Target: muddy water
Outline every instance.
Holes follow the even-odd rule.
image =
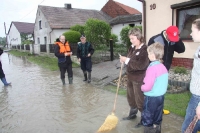
[[[28,62],[25,58],[20,58],[4,53],[1,58],[4,70],[7,80],[12,82],[12,86],[4,88],[2,83],[0,83],[0,133],[95,133],[97,130],[103,123],[108,114],[112,111],[115,94],[108,92],[96,87],[93,85],[82,82],[82,77],[74,76],[74,84],[70,85],[62,86],[58,71],[54,72],[46,70],[38,66]],[[142,128],[136,130],[133,126],[140,120],[140,115],[138,115],[137,119],[133,121],[119,121],[117,128],[108,133],[141,133],[143,132]],[[119,96],[117,100],[116,116],[120,119],[128,114],[129,108],[125,97]],[[180,132],[178,128],[182,124],[178,121],[173,124],[172,129],[169,124],[164,126],[165,132],[174,133]]]

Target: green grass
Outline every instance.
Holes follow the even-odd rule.
[[[116,93],[116,91],[117,87],[113,85],[107,85],[106,87],[105,85],[103,89],[107,90],[111,92]],[[126,96],[126,90],[122,88],[119,88],[118,94],[121,95]]]
[[[44,68],[46,68],[52,71],[54,71],[59,70],[57,60],[57,58],[45,56],[35,56],[27,52],[21,52],[16,50],[13,50],[9,51],[9,53],[15,56],[21,57],[22,56],[26,56],[28,60],[29,61],[34,63]],[[79,65],[73,62],[72,65],[73,68],[78,67],[79,67]]]
[[[185,92],[176,94],[168,94],[168,92],[165,96],[164,109],[169,110],[170,112],[183,117],[185,116],[186,110],[189,100],[191,96],[191,93],[189,91]],[[108,85],[103,88],[103,89],[107,90],[111,92],[116,93],[116,89],[117,87],[112,85]],[[121,95],[126,96],[126,90],[121,88],[119,88],[119,93],[117,94]]]
[[[188,90],[187,92],[176,94],[166,94],[165,97],[164,109],[166,109],[173,113],[184,117],[186,112],[186,110],[189,100],[191,96],[191,94]]]

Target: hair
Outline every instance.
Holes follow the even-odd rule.
[[[156,42],[154,43],[149,46],[148,46],[147,50],[149,53],[153,53],[155,56],[155,58],[161,62],[164,62],[162,60],[164,53],[164,46],[158,42]]]
[[[200,19],[195,19],[197,20],[194,20],[192,24],[196,25],[197,29],[200,30]]]
[[[132,35],[136,36],[138,40],[140,40],[141,43],[144,43],[145,41],[145,40],[140,29],[138,28],[134,28],[130,30],[129,29],[128,36]]]

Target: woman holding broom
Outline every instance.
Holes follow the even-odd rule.
[[[128,35],[132,44],[129,49],[128,52],[127,57],[123,56],[120,56],[120,61],[121,63],[125,63],[127,65],[127,69],[126,71],[128,79],[127,84],[127,99],[130,107],[130,111],[128,116],[122,119],[125,120],[130,120],[136,118],[136,113],[137,115],[138,109],[141,113],[143,111],[143,107],[144,97],[143,93],[141,90],[141,86],[143,83],[143,79],[145,75],[145,72],[149,64],[148,54],[147,51],[147,47],[144,43],[144,38],[142,35],[141,30],[137,28],[134,28],[129,31]],[[137,128],[141,126],[141,120],[135,127]]]

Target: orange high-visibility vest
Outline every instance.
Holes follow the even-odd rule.
[[[71,52],[71,50],[68,42],[65,43],[65,46],[64,44],[60,42],[56,42],[57,46],[58,44],[60,48],[60,53]]]

